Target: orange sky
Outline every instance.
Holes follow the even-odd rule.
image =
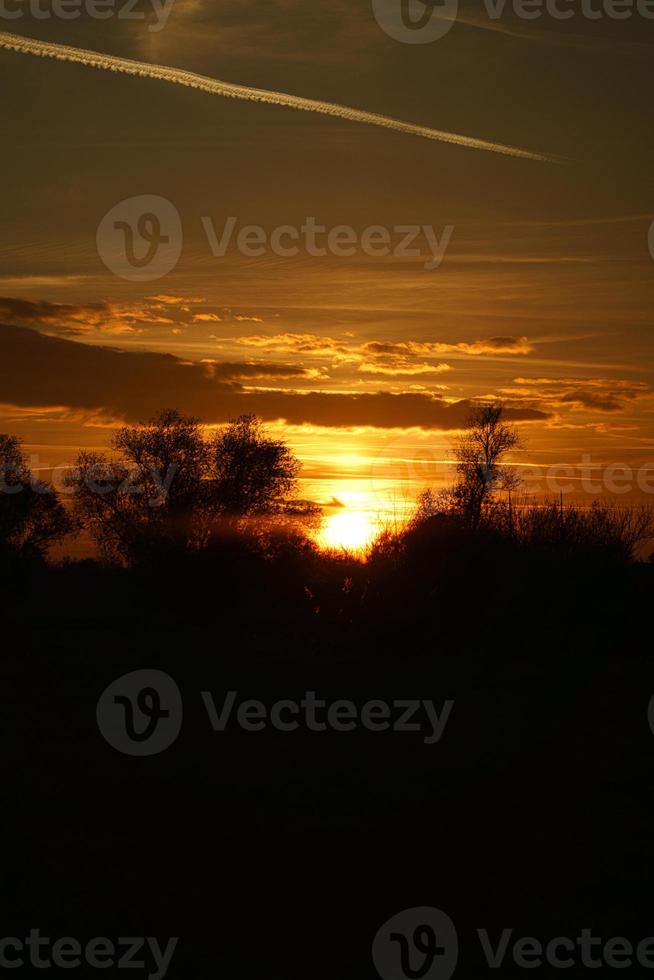
[[[465,3],[453,28],[433,45],[400,44],[381,30],[367,3],[222,3],[176,0],[164,30],[149,33],[147,21],[13,21],[0,28],[42,39],[180,67],[227,80],[368,109],[410,122],[568,159],[566,166],[512,158],[282,108],[220,99],[193,90],[0,51],[0,84],[13,95],[2,106],[4,188],[0,280],[0,430],[20,434],[39,467],[71,463],[79,446],[104,446],[114,424],[147,417],[168,404],[199,415],[212,425],[249,410],[284,431],[305,463],[303,494],[326,504],[389,517],[428,483],[446,481],[449,447],[474,398],[501,398],[526,439],[517,463],[534,466],[625,463],[637,470],[653,461],[651,326],[654,265],[647,238],[654,215],[650,106],[651,22],[596,22],[478,24]],[[122,200],[145,195],[165,198],[180,216],[180,261],[154,281],[125,281],[108,268],[95,240],[103,218]],[[208,221],[218,234],[231,215],[237,231],[254,224],[268,237],[281,225],[300,229],[310,216],[328,229],[347,225],[357,238],[352,254],[298,255],[244,254],[233,241],[223,256],[213,256],[206,232]],[[420,255],[368,255],[360,243],[367,229],[415,225],[452,233],[437,268],[424,269],[430,257],[427,234],[415,239]]]

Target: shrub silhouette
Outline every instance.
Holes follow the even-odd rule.
[[[525,505],[514,508],[510,523],[504,510],[505,528],[515,535],[521,546],[536,554],[555,554],[558,558],[595,559],[625,563],[637,558],[641,549],[654,535],[654,511],[649,507],[613,507],[595,500],[587,510],[571,504],[565,505],[556,501],[547,501],[541,505]]]

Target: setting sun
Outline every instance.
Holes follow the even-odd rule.
[[[319,543],[326,548],[344,549],[350,551],[360,551],[366,548],[374,538],[377,532],[377,526],[369,514],[362,512],[345,512],[335,514],[327,518],[319,534]]]

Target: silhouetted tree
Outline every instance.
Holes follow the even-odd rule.
[[[257,418],[245,415],[233,421],[209,442],[204,438],[199,420],[168,409],[143,425],[122,427],[111,442],[119,458],[113,459],[98,453],[81,453],[68,481],[73,490],[76,511],[107,560],[130,563],[151,559],[170,549],[199,549],[207,543],[212,528],[218,527],[221,521],[282,511],[288,494],[294,489],[299,463],[284,442],[266,437]]]
[[[113,440],[113,447],[136,472],[140,483],[149,499],[157,506],[165,506],[169,515],[183,520],[197,514],[204,504],[202,490],[208,474],[209,458],[199,419],[181,415],[178,411],[169,409],[161,412],[145,425],[126,427],[119,430]]]
[[[0,556],[14,555],[22,558],[43,557],[48,547],[73,531],[74,525],[61,503],[53,487],[35,478],[30,471],[18,439],[8,435],[0,435]]]
[[[197,419],[183,416],[175,410],[165,410],[145,424],[121,428],[112,440],[112,447],[121,457],[114,461],[101,454],[84,452],[79,455],[76,468],[68,480],[73,489],[76,510],[106,559],[131,562],[154,556],[163,549],[196,547],[204,541],[213,512],[208,483],[210,454]]]
[[[215,437],[211,445],[212,461],[212,497],[217,510],[225,517],[232,518],[275,513],[284,509],[288,496],[294,492],[300,464],[291,450],[283,441],[270,438],[266,435],[258,418],[252,415],[243,415],[233,421]]]
[[[472,412],[467,422],[466,429],[456,445],[455,452],[457,480],[450,493],[452,505],[473,528],[478,526],[484,512],[497,490],[515,490],[519,485],[519,478],[503,464],[506,454],[522,444],[515,429],[502,421],[503,407],[500,403],[478,407]]]

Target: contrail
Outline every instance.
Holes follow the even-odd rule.
[[[356,109],[338,104],[310,99],[283,93],[234,84],[171,67],[161,66],[69,46],[36,40],[0,31],[0,47],[18,52],[81,64],[90,67],[155,79],[189,87],[220,96],[265,103],[338,117],[347,120],[385,128],[409,135],[541,162],[565,162],[560,158],[496,143],[416,125],[379,114]]]

